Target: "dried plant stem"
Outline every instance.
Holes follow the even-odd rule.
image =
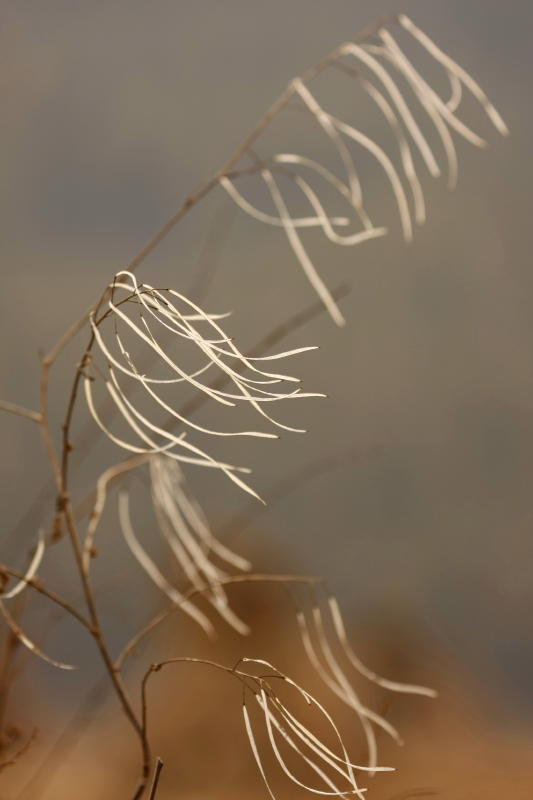
[[[61,462],[57,456],[49,427],[48,414],[48,375],[56,354],[63,347],[62,342],[68,339],[68,335],[42,360],[40,390],[40,425],[56,488],[56,512],[62,517],[71,545],[89,616],[88,624],[84,621],[84,625],[89,631],[94,640],[114,690],[125,714],[138,737],[142,753],[142,766],[140,783],[134,795],[134,800],[141,797],[146,787],[150,769],[151,757],[148,743],[142,726],[129,699],[121,677],[115,667],[103,634],[89,576],[84,568],[83,555],[71,502],[67,491],[68,481],[68,457],[71,447],[69,440],[70,427],[80,378],[85,364],[87,353],[92,343],[92,338],[81,362],[77,369],[69,399],[63,430],[63,444]],[[96,307],[103,299],[103,295]]]
[[[231,576],[218,582],[198,588],[194,587],[184,594],[182,603],[206,592],[212,590],[214,584],[222,587],[235,584],[264,583],[289,584],[294,583],[317,584],[323,582],[323,579],[317,576],[303,576],[288,574],[260,574],[251,573]],[[120,670],[126,659],[130,656],[143,639],[176,611],[180,609],[180,604],[172,604],[161,611],[156,615],[129,641],[115,661],[115,669]]]
[[[72,444],[70,440],[70,428],[81,379],[88,361],[95,338],[93,333],[92,333],[79,366],[77,367],[70,394],[65,419],[62,426],[63,438],[61,472],[64,489],[66,492],[68,483],[68,476],[69,456],[72,449]]]
[[[2,656],[0,670],[0,753],[3,752],[5,743],[4,734],[5,720],[6,710],[8,705],[10,692],[13,682],[14,663],[20,642],[16,635],[11,630],[7,630],[2,650]]]
[[[167,658],[163,661],[151,664],[144,674],[141,684],[141,706],[142,722],[145,732],[147,728],[147,689],[148,683],[152,675],[158,672],[164,667],[175,664],[200,664],[212,667],[225,673],[233,675],[239,680],[246,685],[247,674],[238,672],[235,667],[229,667],[208,659],[189,657],[184,657]]]
[[[41,423],[41,417],[39,413],[7,401],[0,400],[0,410],[2,410],[31,420],[37,423]]]
[[[155,800],[156,794],[163,765],[163,761],[158,757],[157,757],[151,786],[148,800]]]
[[[138,800],[142,795],[146,787],[151,761],[149,745],[143,728],[137,717],[119,672],[115,667],[103,635],[90,580],[83,567],[83,556],[70,501],[66,498],[63,512],[67,530],[75,557],[76,564],[89,613],[91,624],[90,630],[118,699],[127,718],[131,724],[139,739],[142,752],[142,766],[140,783],[132,799]]]
[[[82,615],[76,608],[44,585],[41,580],[36,577],[26,580],[24,574],[17,570],[0,563],[0,574],[5,574],[26,582],[28,586],[46,597],[54,603],[62,608],[69,614],[75,618],[83,627],[90,631],[91,627],[91,622]]]

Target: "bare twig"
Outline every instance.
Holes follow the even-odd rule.
[[[41,417],[39,413],[25,408],[19,405],[6,401],[0,400],[0,410],[2,410],[31,420],[37,423],[41,423]]]
[[[248,574],[231,576],[219,582],[220,587],[236,584],[265,583],[287,584],[294,583],[314,584],[322,582],[322,578],[315,576],[302,576],[287,574],[252,574]],[[133,652],[143,639],[176,611],[179,610],[181,604],[173,604],[168,606],[152,618],[125,646],[115,661],[115,669],[120,670],[126,660]],[[184,594],[182,603],[212,589],[212,585],[205,584],[205,587],[199,588],[194,587]]]
[[[85,628],[90,631],[91,629],[91,623],[73,606],[54,592],[46,587],[38,577],[34,577],[30,579],[26,579],[25,575],[17,570],[0,563],[0,574],[9,575],[27,583],[29,587],[46,597],[54,603],[62,608],[69,614],[75,618]]]
[[[155,798],[159,782],[160,776],[163,766],[163,762],[160,757],[157,757],[151,786],[148,800],[154,800]]]

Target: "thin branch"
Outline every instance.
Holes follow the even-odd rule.
[[[12,403],[8,401],[4,401],[0,400],[0,410],[2,410],[31,420],[37,423],[41,423],[41,415],[37,412],[25,408],[17,404]]]
[[[27,583],[29,587],[46,597],[54,603],[62,608],[79,622],[88,630],[91,631],[91,623],[73,606],[44,585],[38,577],[27,579],[24,574],[17,570],[0,563],[0,574],[4,574],[9,575]],[[3,598],[0,593],[0,600]]]
[[[149,796],[148,800],[155,800],[155,798],[159,782],[160,776],[163,766],[163,762],[160,757],[157,757],[155,766],[154,773]]]
[[[214,584],[207,584],[202,587],[194,587],[184,594],[182,603],[178,604],[174,603],[161,611],[148,622],[125,646],[117,658],[114,665],[115,669],[121,671],[125,660],[129,657],[144,638],[176,611],[179,610],[181,604],[212,589]],[[316,576],[301,576],[289,574],[253,574],[248,574],[231,576],[216,583],[220,587],[236,584],[259,583],[299,583],[312,584],[321,583],[323,579]]]

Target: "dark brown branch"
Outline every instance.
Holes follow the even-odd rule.
[[[151,786],[148,800],[155,800],[155,798],[158,786],[161,773],[163,766],[163,762],[161,758],[157,757]]]

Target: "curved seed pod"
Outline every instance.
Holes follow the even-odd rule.
[[[337,600],[332,596],[328,596],[328,605],[334,628],[340,643],[348,659],[354,668],[362,675],[372,682],[388,690],[393,692],[422,695],[433,698],[437,696],[437,692],[430,688],[418,685],[401,683],[396,681],[392,681],[383,677],[366,667],[354,652],[348,640],[343,620]]]
[[[192,602],[188,600],[166,580],[154,562],[148,555],[135,535],[131,521],[129,510],[129,496],[127,491],[121,491],[119,495],[119,521],[124,538],[132,554],[144,571],[152,581],[167,597],[196,622],[210,638],[214,635],[214,630],[210,621]]]
[[[246,691],[252,692],[261,710],[269,743],[275,760],[293,784],[313,794],[324,796],[351,797],[363,797],[365,789],[358,786],[354,770],[370,772],[369,768],[351,763],[344,742],[336,724],[321,703],[301,686],[264,659],[243,658],[239,663],[266,668],[273,674],[266,676],[247,672],[234,668],[235,675],[245,680],[243,710],[247,735],[263,780],[272,797],[272,793],[254,733],[252,723],[246,704]],[[340,748],[339,754],[326,745],[288,709],[286,702],[281,701],[272,685],[272,678],[276,678],[297,691],[325,720]],[[295,773],[292,766],[286,760],[277,741],[278,736],[299,759],[319,777],[325,788],[316,787],[302,781]],[[376,771],[390,771],[385,767],[376,767]],[[257,690],[249,684],[257,684]],[[340,779],[345,786],[339,785]]]
[[[509,135],[509,129],[499,113],[489,100],[486,94],[472,76],[443,51],[419,28],[404,14],[400,14],[398,18],[399,23],[447,70],[452,81],[455,79],[464,85],[479,102],[497,131],[504,136]],[[456,109],[460,100],[460,91],[455,87],[453,95],[453,101],[447,104],[452,112]]]
[[[237,205],[248,214],[260,221],[274,226],[283,227],[283,221],[278,217],[274,217],[263,212],[257,209],[245,199],[243,195],[238,191],[233,182],[223,175],[220,179],[220,183]],[[305,218],[297,218],[293,220],[294,227],[315,227],[323,225],[321,219],[316,217],[309,217]],[[333,217],[329,221],[332,225],[345,226],[349,224],[349,219],[345,217]]]
[[[0,598],[2,601],[14,598],[24,590],[27,586],[29,581],[34,578],[41,563],[45,552],[46,546],[44,533],[41,529],[38,534],[38,539],[34,554],[23,577],[9,591],[0,594]]]
[[[161,533],[171,550],[177,562],[193,586],[202,593],[221,617],[241,635],[249,634],[249,628],[230,608],[227,595],[221,583],[227,577],[227,573],[215,563],[215,558],[246,570],[251,568],[250,563],[220,544],[212,534],[200,508],[187,491],[183,473],[176,463],[160,457],[153,457],[150,461],[151,492],[154,511]]]
[[[76,670],[78,666],[58,661],[49,656],[34,642],[25,634],[15,620],[7,610],[2,600],[0,600],[0,614],[10,629],[12,633],[20,643],[36,656],[54,667],[64,670]]]
[[[436,178],[441,174],[434,155],[426,139],[422,133],[401,93],[394,81],[378,61],[360,46],[352,43],[348,43],[342,47],[342,54],[350,54],[363,62],[384,86],[396,107],[402,120],[421,154],[431,175]]]

